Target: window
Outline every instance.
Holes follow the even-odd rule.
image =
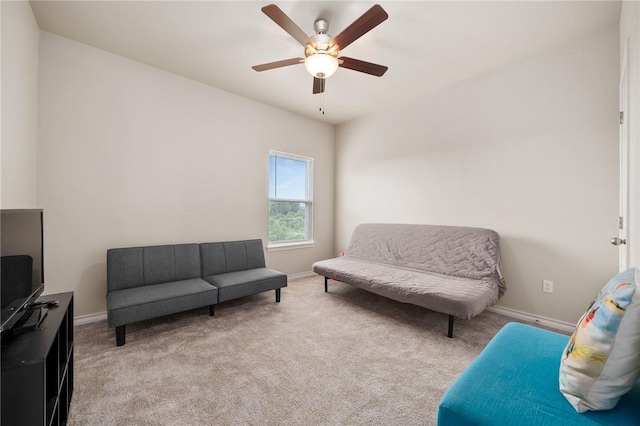
[[[270,151],[269,158],[269,246],[273,248],[313,243],[312,222],[312,191],[313,159],[274,151]]]

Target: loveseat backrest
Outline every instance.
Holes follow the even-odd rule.
[[[199,244],[180,244],[171,245],[108,249],[107,254],[107,287],[110,291],[174,281],[186,280],[200,277],[201,270]]]
[[[354,230],[345,256],[434,273],[478,280],[486,279],[503,282],[500,270],[500,237],[494,230],[482,228],[429,225],[399,224],[361,224]]]
[[[200,245],[202,272],[203,277],[225,273],[265,267],[265,261],[263,244],[261,239],[239,241],[202,243]]]

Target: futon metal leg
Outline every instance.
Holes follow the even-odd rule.
[[[275,289],[276,303],[279,303],[281,298],[281,289],[279,288],[277,289]]]
[[[328,292],[328,277],[325,276],[324,279],[325,292]]]
[[[454,337],[453,336],[454,316],[450,315],[449,314],[448,323],[448,337],[450,338]]]
[[[121,325],[123,326],[117,326],[115,327],[116,337],[116,344],[117,346],[121,346],[125,344],[125,325]]]
[[[214,305],[209,305],[209,314],[210,316],[214,316],[215,312],[214,311]]]

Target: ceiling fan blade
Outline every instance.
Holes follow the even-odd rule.
[[[380,65],[360,60],[347,57],[340,57],[338,59],[340,67],[349,69],[361,72],[380,77],[388,70],[387,66]]]
[[[284,13],[279,7],[274,4],[271,4],[262,8],[263,13],[271,19],[279,26],[300,43],[301,45],[306,47],[307,43],[309,43],[310,39],[307,34]]]
[[[313,84],[313,94],[317,94],[322,93],[325,91],[325,80],[327,79],[322,79],[314,77]]]
[[[387,19],[388,15],[380,5],[376,4],[346,28],[331,41],[331,45],[337,44],[341,50],[345,48],[350,44]]]
[[[293,65],[300,64],[304,62],[304,58],[292,58],[290,59],[282,60],[274,62],[268,63],[252,66],[255,71],[264,71],[277,68]]]

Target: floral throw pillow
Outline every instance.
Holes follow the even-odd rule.
[[[640,375],[640,291],[638,285],[640,270],[632,268],[619,274],[607,283],[581,318],[562,355],[560,370],[560,391],[576,410],[581,413],[590,410],[604,410],[613,408],[623,394],[631,390]]]

